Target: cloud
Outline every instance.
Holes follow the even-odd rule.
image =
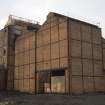
[[[8,20],[8,16],[7,18],[0,19],[0,29],[2,29]]]
[[[103,28],[103,33],[105,33],[105,14],[103,12],[105,9],[105,5],[104,7],[105,1],[105,0],[100,0],[102,1],[96,0],[64,0],[10,0],[0,0],[0,26],[2,27],[5,22],[4,23],[6,16],[7,18],[9,14],[12,14],[17,16],[34,20],[43,23],[46,18],[46,16],[50,11],[57,12],[62,14],[67,15],[71,17],[76,17],[80,19],[83,18],[81,19],[87,20],[99,22],[101,23],[101,27]]]

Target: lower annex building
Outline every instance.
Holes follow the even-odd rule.
[[[46,21],[41,25],[35,22],[29,21],[15,17],[10,16],[9,20],[4,29],[0,30],[0,89],[20,91],[20,92],[37,93],[60,93],[79,94],[93,92],[105,92],[105,41],[102,37],[101,32],[101,28],[95,25],[75,19],[56,13],[50,12],[47,17]]]

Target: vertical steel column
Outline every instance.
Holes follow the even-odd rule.
[[[72,74],[71,63],[70,62],[71,58],[71,54],[69,53],[71,53],[70,48],[71,50],[71,44],[70,31],[71,30],[70,27],[70,20],[71,19],[67,18],[67,33],[68,47],[68,83],[69,81],[68,86],[68,94],[70,94],[71,93],[72,95]]]
[[[94,51],[93,47],[94,43],[93,42],[93,31],[91,26],[91,39],[92,51],[92,57],[93,69],[93,80],[94,92],[96,90],[95,88],[95,84],[94,71],[94,54],[93,49]]]
[[[80,27],[81,39],[81,58],[80,56],[82,67],[82,88],[84,94],[84,84],[83,71],[83,58],[82,47],[83,43],[82,38],[82,23],[80,23]]]
[[[59,23],[59,18],[57,16],[57,22],[58,28],[57,32],[58,30],[58,39],[59,51],[59,69],[60,67],[60,36]]]
[[[50,23],[48,23],[50,26],[49,25],[50,29],[50,88],[52,94],[51,85],[51,74],[52,76],[51,71],[52,66],[51,61],[51,16],[49,19]]]
[[[35,94],[37,94],[37,65],[36,61],[37,55],[37,35],[38,35],[36,31],[35,31],[34,35],[35,33]]]
[[[29,91],[30,91],[30,51],[34,49],[30,49],[30,39],[29,39],[29,49],[28,50],[29,51],[29,64],[28,65],[29,65]],[[30,37],[29,37],[30,38]]]

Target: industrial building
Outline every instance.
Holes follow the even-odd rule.
[[[5,28],[0,31],[0,90],[10,90],[24,92],[37,94],[38,93],[60,93],[75,94],[79,94],[93,92],[105,92],[105,39],[102,38],[101,28],[99,26],[82,21],[59,14],[58,13],[50,12],[47,17],[46,21],[40,26],[39,23],[12,16],[10,16]]]

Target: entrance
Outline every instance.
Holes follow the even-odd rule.
[[[51,91],[54,93],[64,93],[65,91],[65,74],[64,70],[60,70],[62,71],[52,71],[51,74],[52,72],[51,79]]]
[[[38,72],[37,75],[37,92],[40,93],[65,93],[65,71],[63,70],[51,70],[53,71],[48,71]]]

